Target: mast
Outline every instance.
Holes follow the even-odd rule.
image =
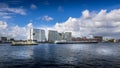
[[[31,40],[31,27],[30,29],[30,42]]]
[[[31,35],[32,37],[31,33],[32,25],[30,25],[29,29],[30,27],[30,43],[32,40],[31,37],[32,39]],[[31,20],[30,23],[32,22]]]

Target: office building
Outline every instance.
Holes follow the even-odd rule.
[[[94,39],[98,42],[102,42],[103,41],[103,37],[101,36],[94,36]]]
[[[46,41],[45,32],[44,30],[40,29],[31,29],[28,36],[29,36],[28,39],[31,40],[39,42],[45,42]]]
[[[72,39],[72,33],[70,32],[65,32],[64,35],[64,40],[69,41],[73,40]]]
[[[60,35],[57,31],[49,30],[48,37],[48,42],[53,42],[57,40],[61,40]]]
[[[62,40],[64,40],[64,33],[59,33],[61,41]]]

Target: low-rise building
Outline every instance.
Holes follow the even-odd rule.
[[[7,42],[7,37],[1,37],[1,42]]]
[[[103,41],[103,37],[101,36],[94,36],[94,39],[98,42],[102,42]]]

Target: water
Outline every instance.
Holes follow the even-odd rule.
[[[120,43],[100,43],[96,44],[41,44],[33,46],[10,46],[10,44],[0,44],[0,68],[80,68],[78,67],[83,68],[120,68]]]

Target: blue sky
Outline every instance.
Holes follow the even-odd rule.
[[[28,21],[32,21],[34,26],[38,27],[39,26],[51,26],[55,25],[56,22],[62,22],[66,21],[69,17],[73,17],[77,18],[81,16],[81,12],[87,9],[87,10],[92,11],[98,12],[102,9],[107,9],[108,11],[108,12],[113,9],[116,9],[120,7],[120,0],[6,0],[8,1],[4,0],[0,0],[0,3],[4,3],[5,4],[10,8],[20,8],[24,10],[25,14],[26,15],[17,14],[13,15],[9,15],[11,16],[11,18],[6,20],[7,19],[3,19],[9,23],[16,24],[20,26],[24,26],[30,22]],[[41,19],[45,16],[47,16],[52,18],[53,19],[48,21]]]
[[[120,38],[120,0],[0,0],[0,36],[5,36],[17,38],[19,37],[21,39],[25,38],[27,34],[27,27],[31,25],[32,26],[35,28],[41,28],[47,30],[47,31],[51,29],[54,30],[54,29],[58,31],[59,32],[63,32],[68,31],[72,32],[72,35],[75,36],[94,36],[94,35],[106,37]],[[47,34],[49,32],[46,32],[46,36]]]

